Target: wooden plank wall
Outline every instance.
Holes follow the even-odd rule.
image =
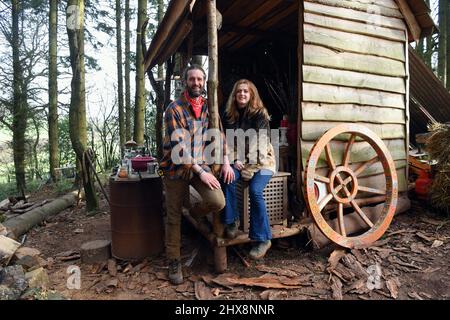
[[[407,66],[407,28],[397,4],[394,0],[304,0],[303,5],[303,25],[299,32],[303,32],[302,58],[303,63],[300,78],[302,96],[301,103],[300,153],[302,160],[302,172],[305,167],[306,160],[315,141],[320,138],[325,131],[343,122],[359,123],[368,127],[381,137],[389,149],[397,167],[400,191],[407,191],[406,169],[407,165],[407,149],[408,103],[406,95],[408,91]],[[374,157],[374,151],[366,142],[357,141],[353,147],[351,159],[355,166]],[[363,173],[364,184],[371,187],[380,187],[384,183],[381,164],[377,164]],[[348,135],[337,138],[332,144],[332,152],[336,161],[341,162]],[[326,165],[324,153],[319,161],[319,167]]]

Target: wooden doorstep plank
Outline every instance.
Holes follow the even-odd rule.
[[[406,83],[404,78],[396,77],[390,77],[375,75],[370,75],[365,73],[350,71],[328,68],[304,65],[303,68],[303,78],[305,82],[309,82],[323,84],[330,84],[367,89],[373,89],[404,94],[406,93]]]
[[[339,122],[307,121],[302,121],[301,128],[301,137],[303,141],[316,141],[327,131],[341,123]],[[362,123],[358,123],[363,125],[375,133],[379,137],[382,139],[404,139],[406,135],[405,130],[405,124],[384,124]],[[344,134],[336,136],[335,140],[344,141],[348,141],[350,134]],[[357,141],[361,141],[361,138],[357,137]]]
[[[346,52],[358,53],[389,58],[405,62],[405,56],[404,43],[400,42],[375,38],[368,36],[334,30],[322,27],[315,26],[308,24],[304,24],[304,39],[305,43],[319,45]]]
[[[406,72],[405,63],[387,58],[344,52],[340,52],[321,46],[306,44],[303,46],[304,58],[304,64],[307,65],[318,66],[352,71],[363,72],[377,75],[399,77],[406,77]]]
[[[349,104],[330,104],[307,102],[302,102],[302,116],[304,121],[315,121],[313,120],[322,121],[356,122],[387,123],[393,123],[404,124],[406,120],[405,115],[405,111],[402,109],[377,107]]]
[[[354,88],[330,85],[307,83],[303,83],[303,100],[311,102],[338,103],[347,103],[385,107],[390,107],[404,109],[405,105],[404,95],[384,92],[380,91]]]
[[[352,148],[350,157],[353,162],[364,162],[369,160],[376,156],[376,153],[369,143],[365,142],[355,142]],[[385,140],[383,141],[392,156],[393,160],[403,160],[407,159],[404,139],[396,139],[392,140]],[[340,141],[330,141],[332,155],[336,163],[338,164],[342,163],[343,154],[344,154],[347,143]],[[308,157],[312,148],[316,141],[302,141],[301,144],[302,164],[304,169]],[[324,151],[319,158],[317,168],[328,167]]]
[[[306,1],[330,6],[340,8],[350,9],[362,12],[369,13],[376,13],[381,16],[392,17],[402,19],[403,16],[399,9],[388,8],[383,6],[379,6],[375,4],[363,3],[357,1],[349,0],[306,0]]]
[[[385,39],[404,42],[406,41],[406,34],[404,30],[398,30],[366,23],[352,21],[311,13],[305,12],[304,17],[306,23],[342,31]]]
[[[387,17],[380,16],[371,12],[364,12],[351,9],[341,8],[305,1],[304,4],[304,8],[305,12],[320,14],[328,16],[366,23],[406,31],[406,25],[403,19]]]

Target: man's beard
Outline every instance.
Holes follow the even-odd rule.
[[[194,91],[190,88],[189,87],[187,88],[189,96],[192,98],[197,98],[202,95],[203,91],[203,88],[198,89],[200,90]]]

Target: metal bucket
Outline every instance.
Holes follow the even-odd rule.
[[[157,176],[153,178],[137,181],[114,181],[113,177],[110,180],[110,191],[111,227],[112,235],[111,240],[112,254],[115,258],[126,260],[141,259],[162,252],[164,244],[163,210],[162,206],[163,202],[162,183],[161,178]]]

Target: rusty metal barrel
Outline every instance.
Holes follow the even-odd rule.
[[[117,181],[113,178],[110,179],[110,184],[111,238],[112,255],[116,258],[124,260],[129,260],[140,259],[160,253],[164,249],[163,202],[162,181],[158,175],[151,175],[150,178],[139,180],[131,180],[125,179]]]

